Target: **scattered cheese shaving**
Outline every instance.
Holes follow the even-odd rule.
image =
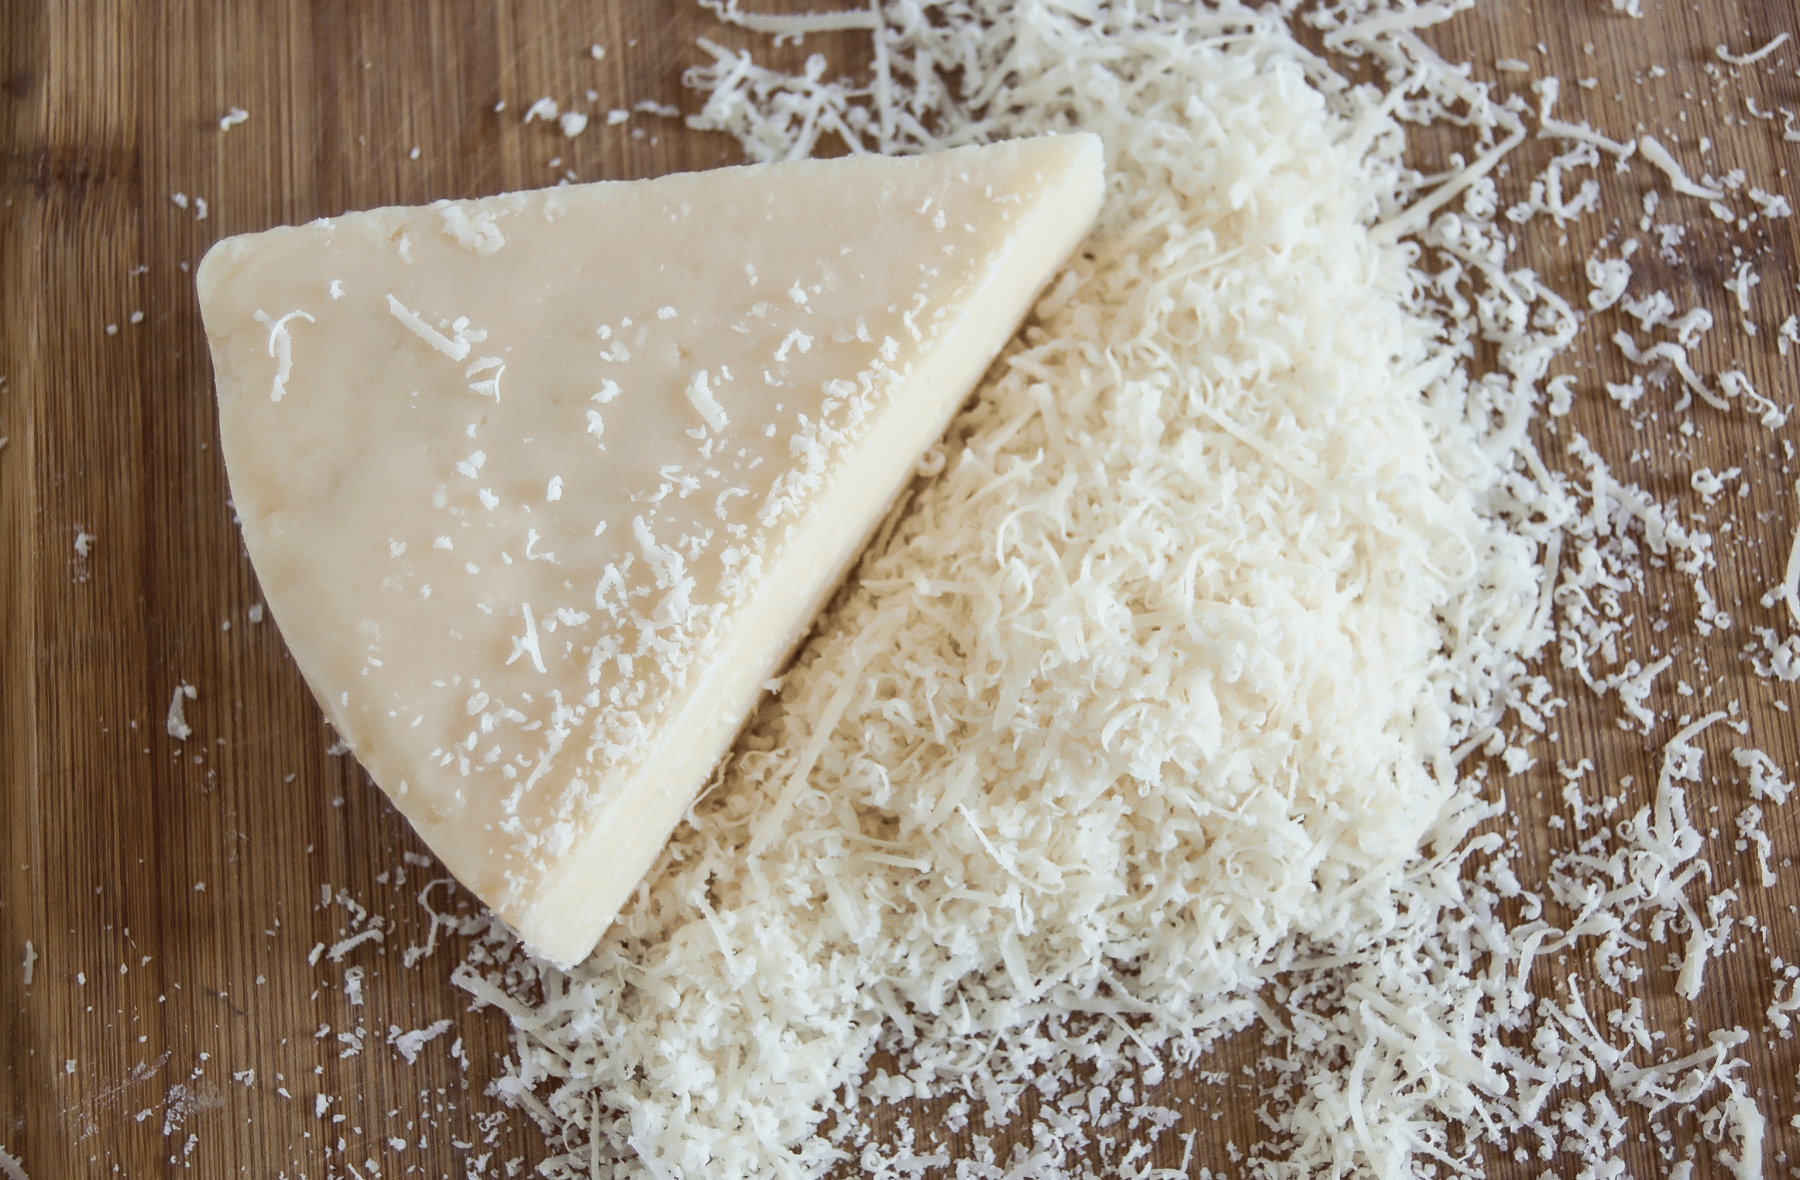
[[[178,684],[174,691],[167,711],[166,730],[169,736],[184,741],[191,736],[192,730],[185,719],[184,708],[186,701],[197,699],[197,689],[183,681]]]
[[[448,1019],[442,1019],[424,1028],[404,1032],[397,1026],[390,1027],[387,1041],[408,1064],[413,1064],[425,1045],[441,1036],[450,1029],[452,1022]]]
[[[1665,173],[1676,192],[1711,201],[1723,200],[1725,194],[1722,190],[1699,185],[1693,182],[1675,159],[1653,136],[1645,135],[1637,142],[1644,158]]]
[[[716,433],[724,430],[729,423],[728,417],[709,387],[709,372],[701,369],[690,380],[685,390],[687,399],[711,430]]]
[[[452,360],[460,362],[466,358],[472,344],[458,331],[453,338],[447,338],[430,326],[416,313],[406,307],[390,292],[387,296],[388,307],[391,314],[423,341]]]
[[[1726,45],[1719,44],[1714,51],[1720,60],[1734,66],[1748,66],[1761,61],[1773,53],[1790,39],[1791,33],[1782,32],[1760,48],[1742,56],[1737,56],[1730,53]]]
[[[277,320],[259,308],[254,314],[255,320],[269,330],[268,354],[276,359],[277,365],[271,388],[271,401],[279,401],[285,392],[285,387],[292,370],[292,345],[291,336],[286,326],[289,321],[298,318],[316,324],[314,317],[302,310],[291,311]]]

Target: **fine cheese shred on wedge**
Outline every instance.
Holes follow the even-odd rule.
[[[344,740],[448,867],[540,955],[565,967],[586,958],[909,473],[1094,219],[1103,193],[1101,144],[1088,134],[1038,138],[903,159],[869,157],[773,164],[365,212],[223,240],[202,261],[197,286],[215,365],[222,442],[236,509],[263,591],[301,670]]]

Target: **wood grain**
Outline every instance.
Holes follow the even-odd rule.
[[[417,893],[440,872],[407,826],[332,741],[272,622],[250,622],[258,590],[232,521],[190,268],[217,237],[352,209],[709,166],[737,158],[731,143],[646,115],[569,140],[518,117],[534,98],[597,93],[596,112],[645,99],[695,108],[679,82],[701,33],[740,43],[687,3],[456,0],[368,5],[343,0],[21,3],[0,8],[0,437],[0,848],[0,1143],[36,1177],[173,1174],[220,1176],[456,1175],[544,1154],[538,1134],[482,1092],[508,1034],[492,1012],[472,1014],[448,977],[461,949],[450,944],[409,972],[398,952],[426,935]],[[1525,76],[1494,72],[1504,56],[1566,79],[1558,113],[1626,138],[1644,129],[1716,172],[1741,165],[1757,183],[1789,193],[1799,150],[1743,105],[1800,106],[1793,45],[1761,67],[1715,78],[1714,45],[1751,48],[1794,26],[1790,7],[1739,0],[1659,5],[1635,22],[1593,3],[1486,4],[1432,35],[1444,53],[1531,100]],[[1571,357],[1581,392],[1575,411],[1540,430],[1540,449],[1558,463],[1577,431],[1658,497],[1689,500],[1694,469],[1742,467],[1750,493],[1709,513],[1723,557],[1710,585],[1737,625],[1699,640],[1691,583],[1662,570],[1635,625],[1641,650],[1667,650],[1701,711],[1737,700],[1756,743],[1789,768],[1800,758],[1787,688],[1753,677],[1739,658],[1752,627],[1784,625],[1759,599],[1781,577],[1794,517],[1791,427],[1770,433],[1745,415],[1702,415],[1696,437],[1674,435],[1668,414],[1636,432],[1600,389],[1627,376],[1614,349]],[[1752,311],[1759,336],[1715,330],[1699,350],[1705,373],[1737,365],[1777,401],[1795,402],[1794,367],[1777,353],[1774,329],[1797,304],[1794,220],[1725,227],[1691,203],[1680,264],[1640,252],[1641,274],[1730,324],[1734,242],[1764,277]],[[1761,1028],[1773,953],[1800,962],[1799,873],[1763,890],[1748,856],[1717,840],[1717,886],[1738,885],[1737,909],[1762,923],[1713,974],[1699,1007],[1712,1022]],[[1184,1130],[1200,1130],[1190,1166],[1221,1168],[1258,1138],[1254,1078],[1222,1084],[1183,1075],[1159,1093],[1188,1120],[1155,1140],[1154,1163],[1179,1164]],[[1520,230],[1523,260],[1571,291],[1590,252],[1629,235],[1658,176],[1643,167],[1605,182],[1606,217]],[[1617,727],[1614,707],[1552,672],[1570,704],[1552,723],[1610,776],[1653,781],[1668,724],[1647,735]],[[1551,751],[1534,770],[1503,782],[1529,862],[1539,872],[1568,840],[1543,825],[1561,787]],[[1799,1058],[1790,1041],[1760,1037],[1747,1054],[1771,1124],[1769,1163],[1800,1145],[1787,1124]],[[339,891],[392,923],[384,945],[338,964],[307,956],[350,930]],[[1726,774],[1695,788],[1695,810],[1729,832],[1744,789]],[[446,1017],[455,1027],[408,1066],[383,1042]],[[1223,1043],[1208,1067],[1239,1078],[1263,1050],[1251,1036]],[[185,743],[165,733],[165,711],[179,683],[196,685]],[[858,62],[854,41],[814,37],[788,57],[821,50],[846,71]],[[1800,846],[1792,811],[1768,819],[1780,861]],[[1652,973],[1638,990],[1654,1011],[1674,1011],[1670,977]],[[1512,189],[1557,147],[1532,141],[1511,166]],[[1634,1175],[1658,1174],[1652,1144],[1622,1147]],[[341,983],[349,965],[366,967],[364,1004],[351,1005]],[[1533,1177],[1547,1164],[1493,1160],[1492,1176]],[[362,1026],[366,1049],[348,1057],[337,1034]],[[28,988],[18,967],[28,942],[39,956]],[[1705,740],[1716,764],[1733,736],[1717,730]],[[251,118],[226,132],[217,121],[233,105]],[[204,220],[170,198],[205,198]],[[941,1106],[900,1110],[924,1126]],[[95,535],[89,557],[75,554],[77,533]],[[1596,342],[1621,324],[1595,316]],[[994,1140],[1002,1157],[1023,1121]],[[460,1035],[470,1067],[447,1054]]]

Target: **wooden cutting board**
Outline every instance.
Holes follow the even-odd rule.
[[[474,1015],[448,978],[464,947],[452,938],[408,971],[398,950],[427,942],[419,892],[444,873],[329,733],[270,620],[254,621],[259,591],[232,521],[191,268],[218,237],[370,206],[479,195],[570,180],[639,177],[736,161],[735,144],[650,113],[612,126],[603,113],[647,101],[696,109],[679,76],[703,58],[695,37],[750,44],[689,3],[455,0],[357,5],[336,0],[13,3],[0,10],[0,615],[0,1145],[34,1176],[461,1176],[475,1159],[493,1176],[546,1150],[527,1120],[483,1093],[509,1032],[492,1010]],[[1791,6],[1729,0],[1693,5],[1644,0],[1648,20],[1627,20],[1603,0],[1489,4],[1432,35],[1445,54],[1525,95],[1528,76],[1495,72],[1502,57],[1566,79],[1558,112],[1629,138],[1641,128],[1687,146],[1703,126],[1719,159],[1741,160],[1761,184],[1800,166],[1800,148],[1743,106],[1800,106],[1794,46],[1724,89],[1706,71],[1717,45],[1751,49],[1796,24]],[[1750,494],[1713,515],[1734,521],[1714,587],[1739,627],[1703,643],[1689,635],[1693,594],[1668,577],[1678,674],[1721,700],[1738,699],[1760,745],[1792,768],[1800,743],[1775,702],[1792,697],[1736,662],[1750,626],[1783,625],[1758,599],[1781,578],[1795,509],[1783,439],[1743,416],[1715,417],[1679,453],[1586,399],[1539,438],[1553,455],[1579,430],[1658,496],[1677,496],[1697,466],[1743,467]],[[1771,331],[1795,304],[1796,232],[1791,218],[1748,233],[1762,277],[1755,342],[1715,331],[1704,351],[1709,373],[1738,357],[1758,387],[1787,403],[1798,389]],[[1184,1131],[1199,1129],[1190,1166],[1221,1168],[1257,1138],[1255,1085],[1174,1079],[1160,1093],[1187,1121],[1157,1138],[1153,1163],[1179,1165]],[[1523,236],[1529,263],[1567,284],[1602,234],[1628,235],[1654,177],[1642,168],[1604,194],[1617,219],[1572,224],[1565,243],[1541,219]],[[1611,709],[1573,687],[1559,728],[1605,756],[1608,773],[1652,780],[1666,727],[1647,737],[1613,727]],[[1701,1002],[1713,1020],[1759,1027],[1771,982],[1754,957],[1720,967]],[[1684,306],[1707,304],[1725,321],[1734,259],[1714,244],[1656,276]],[[1772,890],[1743,889],[1738,909],[1764,919],[1766,950],[1800,960],[1797,873]],[[1552,846],[1541,824],[1561,783],[1549,758],[1507,784],[1535,856]],[[1791,1042],[1758,1040],[1752,1080],[1774,1096],[1794,1093]],[[545,94],[598,116],[577,139],[520,116]],[[818,50],[847,72],[860,60],[855,38],[814,37],[773,57],[793,63]],[[1225,1044],[1209,1067],[1237,1075],[1262,1051],[1253,1036]],[[445,1019],[454,1023],[407,1063],[387,1041]],[[308,959],[370,925],[355,906],[381,918],[382,941]],[[1585,389],[1626,375],[1606,349],[1579,375]],[[1800,1148],[1780,1105],[1770,1110],[1770,1155]],[[1767,822],[1781,859],[1800,845],[1791,813]],[[188,740],[167,733],[170,700],[183,684]],[[1724,781],[1696,789],[1697,812],[1736,791]],[[1550,144],[1522,148],[1514,178],[1547,159]],[[432,905],[472,910],[455,886],[437,885]],[[1500,1160],[1492,1175],[1525,1177],[1546,1166]],[[1643,983],[1651,1006],[1670,1003],[1666,976]],[[1627,1144],[1635,1174],[1652,1174],[1649,1147]],[[1697,224],[1689,244],[1725,241],[1717,227]],[[354,966],[364,968],[360,1005],[343,986]],[[924,1126],[939,1110],[901,1107]],[[1720,878],[1755,880],[1727,862]],[[221,131],[233,106],[249,118]]]

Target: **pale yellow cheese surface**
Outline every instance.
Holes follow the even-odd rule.
[[[590,951],[903,481],[1097,213],[1102,188],[1100,143],[1085,135],[1021,141],[909,159],[858,158],[760,166],[366,212],[222,241],[204,259],[197,280],[217,377],[221,433],[236,510],[263,590],[298,664],[344,739],[448,867],[545,957],[569,965]]]

